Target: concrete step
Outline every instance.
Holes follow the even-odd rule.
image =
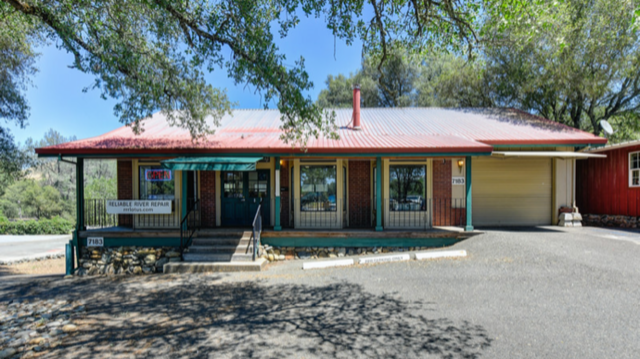
[[[267,260],[263,258],[259,258],[255,261],[241,262],[226,262],[228,263],[220,262],[174,262],[165,264],[163,268],[165,273],[195,273],[218,272],[229,272],[252,271],[262,271],[267,263]]]
[[[193,245],[188,248],[188,253],[203,253],[201,254],[209,253],[245,253],[247,246],[224,245],[210,246],[205,246]]]
[[[197,232],[198,236],[205,237],[222,237],[226,236],[241,237],[245,235],[251,236],[252,230],[228,229],[229,230],[221,229],[199,229]]]
[[[238,261],[241,262],[252,261],[252,254],[236,253],[184,253],[183,256],[185,262],[234,262]]]
[[[197,237],[192,239],[192,245],[203,246],[227,245],[242,245],[246,246],[250,241],[249,239],[233,238],[214,238],[208,237],[204,238],[200,237]]]
[[[230,262],[234,253],[187,253],[189,252],[183,254],[183,258],[185,262]]]

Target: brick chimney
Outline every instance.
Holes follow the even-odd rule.
[[[360,89],[359,85],[354,85],[353,88],[353,112],[352,116],[353,124],[353,130],[361,130],[360,115]]]

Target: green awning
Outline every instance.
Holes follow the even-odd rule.
[[[161,161],[162,167],[173,170],[190,171],[196,170],[207,171],[254,171],[256,168],[256,163],[262,159],[262,157],[185,157]]]

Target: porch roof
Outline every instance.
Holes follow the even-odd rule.
[[[195,170],[222,171],[252,171],[256,169],[256,163],[262,159],[262,157],[182,157],[184,158],[179,158],[161,161],[161,165],[165,168],[174,170],[191,171]]]
[[[312,137],[305,146],[308,154],[338,154],[469,153],[490,154],[494,145],[547,145],[551,146],[598,145],[606,143],[606,139],[536,116],[512,109],[455,109],[433,108],[362,108],[361,113],[361,130],[357,131],[350,126],[352,109],[335,109],[339,140]],[[193,142],[188,130],[170,126],[162,113],[157,113],[143,121],[144,132],[136,136],[129,127],[123,127],[97,137],[36,149],[36,153],[42,156],[103,155],[125,155],[148,154],[164,155],[249,154],[300,155],[300,149],[282,141],[281,119],[280,112],[273,110],[234,110],[233,115],[224,116],[214,134],[198,142]]]

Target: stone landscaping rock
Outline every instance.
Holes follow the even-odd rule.
[[[17,350],[13,348],[8,348],[1,351],[0,352],[0,359],[4,359],[9,358],[16,354],[17,352]]]
[[[149,254],[144,258],[144,262],[148,265],[152,265],[155,264],[156,260],[156,255],[154,254]]]
[[[80,262],[81,268],[77,269],[75,274],[79,276],[92,275],[148,274],[154,273],[162,271],[163,264],[173,261],[181,261],[181,255],[177,248],[167,247],[160,247],[156,248],[150,247],[105,247],[103,248],[83,248],[81,254]]]
[[[68,324],[62,327],[62,331],[65,333],[69,333],[77,331],[77,326],[73,324]]]
[[[179,257],[180,257],[181,254],[179,252],[175,251],[170,251],[166,253],[165,256],[170,258]]]

